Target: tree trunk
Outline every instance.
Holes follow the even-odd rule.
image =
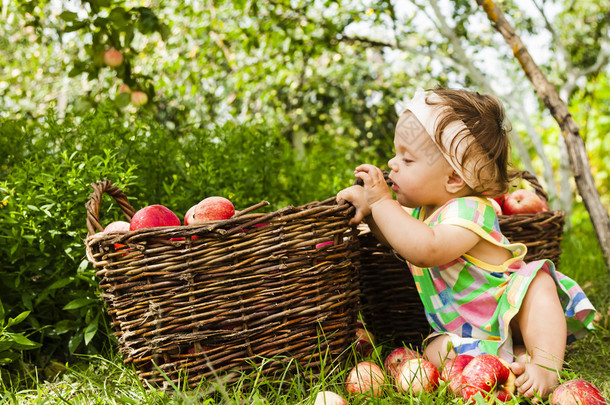
[[[563,102],[554,86],[550,83],[536,64],[521,40],[505,17],[501,9],[490,0],[477,0],[477,2],[485,11],[494,28],[501,33],[507,43],[510,47],[538,94],[560,126],[568,151],[571,169],[575,179],[578,190],[588,211],[606,262],[607,272],[610,277],[610,217],[602,203],[592,175],[589,161],[584,142],[579,133],[579,128],[568,110],[567,105]]]

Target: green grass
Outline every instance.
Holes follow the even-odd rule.
[[[383,398],[348,397],[344,384],[347,374],[355,362],[363,359],[352,351],[345,363],[328,361],[323,375],[319,378],[304,368],[293,374],[281,374],[273,378],[266,377],[255,369],[250,373],[242,374],[235,384],[223,384],[222,376],[203,382],[195,390],[171,384],[165,389],[153,389],[142,384],[133,369],[124,365],[119,355],[80,357],[70,365],[54,365],[41,370],[33,369],[14,380],[3,379],[0,397],[0,404],[232,404],[312,404],[317,392],[324,390],[332,390],[347,398],[350,404],[459,404],[464,403],[450,395],[443,384],[434,393],[415,396],[399,394],[388,383]],[[610,398],[610,373],[607,368],[610,360],[610,283],[604,262],[591,225],[588,221],[575,221],[574,226],[564,237],[560,271],[573,278],[581,284],[600,313],[595,329],[582,340],[569,344],[561,379],[584,378],[601,388],[606,398]],[[392,348],[382,343],[376,346],[371,359],[379,364]],[[520,397],[508,404],[530,403]]]
[[[603,391],[606,398],[610,398],[610,370],[608,366],[610,362],[610,277],[593,228],[586,212],[582,206],[577,206],[572,218],[573,222],[572,228],[565,234],[562,243],[562,251],[561,262],[559,270],[577,281],[585,291],[598,312],[598,319],[596,323],[596,330],[590,333],[583,339],[575,342],[568,346],[565,360],[567,377],[583,378],[594,383]]]

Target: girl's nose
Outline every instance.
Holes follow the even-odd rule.
[[[388,162],[388,164],[389,168],[393,171],[396,171],[396,157],[392,157]]]

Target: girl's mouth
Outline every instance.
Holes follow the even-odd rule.
[[[399,188],[397,184],[393,182],[391,182],[391,190],[395,192],[399,190]]]

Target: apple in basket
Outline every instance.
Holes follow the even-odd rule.
[[[535,214],[541,212],[548,211],[548,206],[545,200],[538,196],[535,192],[524,189],[518,189],[511,193],[506,197],[502,206],[502,210],[505,215],[524,214]]]
[[[125,221],[114,221],[105,226],[103,233],[116,232],[128,232],[130,229],[130,223]],[[115,250],[117,250],[121,249],[125,247],[125,245],[116,243],[114,245]]]
[[[199,202],[193,209],[192,218],[188,218],[188,224],[195,225],[208,221],[221,220],[225,220],[231,218],[235,213],[235,208],[231,201],[226,198],[218,196],[211,196],[213,197],[208,197]]]
[[[194,218],[193,215],[196,205],[194,205],[188,209],[184,217],[184,225],[191,225]]]
[[[383,390],[383,385],[385,377],[383,372],[377,364],[366,361],[358,363],[350,372],[347,377],[346,386],[348,393],[353,394],[361,394],[373,397],[381,397]]]
[[[384,361],[384,367],[386,372],[390,377],[394,378],[397,368],[402,362],[420,357],[418,352],[409,348],[403,347],[398,347],[389,354]]]
[[[416,395],[423,391],[427,392],[431,392],[435,390],[439,383],[440,374],[436,367],[430,362],[422,358],[415,358],[403,362],[398,365],[395,372],[395,387],[398,392],[407,393]]]
[[[345,399],[336,393],[331,391],[321,391],[317,393],[315,400],[314,405],[348,405]]]
[[[496,397],[499,401],[505,402],[511,398],[515,390],[515,376],[510,369],[508,362],[498,356],[490,354],[481,354],[472,359],[464,368],[462,372],[462,381],[461,396],[467,401],[471,399],[479,391],[484,397],[492,395]]]
[[[550,398],[550,405],[607,405],[608,403],[604,398],[598,388],[590,382],[580,379],[575,379],[563,383],[555,389]]]
[[[177,216],[168,208],[162,205],[151,205],[141,209],[134,214],[131,221],[129,230],[132,231],[144,228],[170,226],[180,226],[181,222]]]
[[[125,221],[114,221],[106,225],[106,226],[103,231],[104,233],[113,232],[126,232],[130,230],[130,223]]]
[[[456,395],[461,395],[461,389],[463,385],[463,371],[465,367],[470,361],[474,359],[474,356],[464,354],[460,354],[453,358],[446,360],[440,370],[440,378],[447,383],[449,391]]]
[[[502,209],[504,203],[506,199],[510,193],[505,193],[497,197],[493,198],[493,200],[497,202]]]

